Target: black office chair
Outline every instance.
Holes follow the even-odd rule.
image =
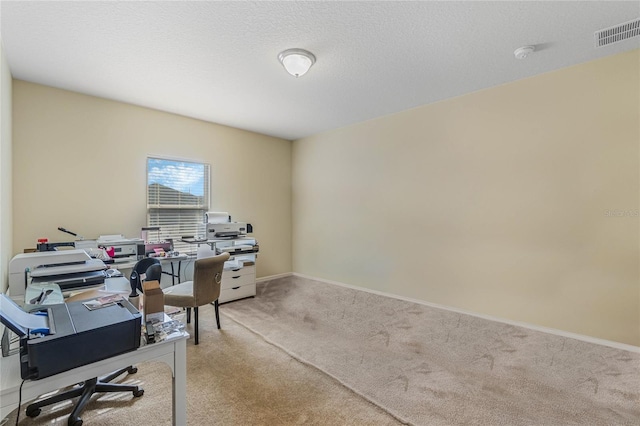
[[[131,293],[128,297],[136,297],[138,294],[137,290],[142,294],[142,281],[140,278],[144,272],[146,276],[146,280],[156,280],[160,282],[162,274],[162,268],[160,262],[157,258],[153,258],[147,257],[137,262],[131,273],[130,278]]]
[[[80,415],[93,394],[97,392],[132,392],[134,397],[141,397],[145,391],[138,386],[122,384],[108,383],[112,380],[124,373],[135,374],[138,369],[134,366],[130,366],[114,372],[102,378],[93,378],[81,383],[72,389],[31,404],[27,406],[26,411],[27,416],[32,417],[37,417],[41,412],[41,407],[57,403],[71,398],[80,397],[68,419],[68,426],[81,426],[83,422]],[[132,271],[130,278],[130,282],[132,290],[130,297],[137,296],[137,288],[142,292],[142,281],[140,278],[144,272],[147,280],[155,280],[160,281],[162,273],[162,268],[158,259],[152,258],[145,258],[136,263]]]
[[[27,416],[31,417],[35,417],[39,415],[42,407],[57,403],[71,398],[80,397],[68,419],[68,426],[81,426],[83,422],[80,415],[93,394],[97,392],[132,392],[134,397],[139,397],[144,394],[144,390],[137,386],[132,385],[107,383],[126,371],[130,374],[136,373],[138,368],[131,366],[125,369],[120,370],[102,378],[93,378],[77,385],[72,389],[31,404],[27,406],[26,411]]]

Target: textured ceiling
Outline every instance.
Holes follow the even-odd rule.
[[[640,37],[595,49],[593,32],[640,17],[640,1],[490,2],[473,1],[455,2],[416,1],[412,2],[136,2],[65,2],[1,1],[0,6],[0,32],[5,54],[14,78],[139,105],[292,140],[628,50],[640,48]],[[286,73],[276,58],[279,52],[288,48],[304,48],[314,53],[318,61],[306,75],[297,79]],[[523,45],[536,45],[537,52],[523,60],[514,59],[513,50]]]

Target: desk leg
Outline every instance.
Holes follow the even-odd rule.
[[[174,266],[173,262],[170,262],[171,266],[172,285],[175,285],[175,277]]]
[[[174,362],[174,373],[172,382],[173,388],[173,408],[172,406],[173,422],[174,426],[187,426],[186,399],[186,380],[186,339],[181,339],[175,343]]]

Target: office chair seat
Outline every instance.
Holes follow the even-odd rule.
[[[137,373],[137,367],[129,367],[126,369],[120,370],[101,378],[92,378],[78,385],[72,389],[52,396],[43,400],[33,403],[27,406],[26,411],[27,416],[32,417],[37,417],[41,412],[42,407],[54,404],[71,398],[80,397],[68,419],[68,426],[81,426],[83,422],[80,416],[86,405],[89,401],[92,395],[97,392],[132,392],[134,397],[141,397],[145,391],[138,386],[122,384],[108,383],[126,371],[130,374]]]
[[[192,307],[194,311],[195,321],[195,344],[199,344],[198,325],[198,307],[211,303],[214,304],[216,318],[217,328],[220,329],[218,298],[220,294],[221,284],[221,279],[225,261],[229,259],[229,253],[223,253],[223,254],[211,257],[197,259],[194,264],[193,280],[185,282],[163,289],[165,305],[187,308],[187,323],[190,323],[191,311]]]

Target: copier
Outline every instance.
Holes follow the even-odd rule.
[[[58,284],[63,292],[78,288],[98,285],[104,283],[106,266],[102,260],[91,258],[83,249],[74,249],[72,250],[51,251],[17,254],[9,263],[9,290],[11,298],[19,303],[23,301],[27,285],[32,283],[47,282]]]
[[[117,303],[91,310],[82,301],[40,306],[37,312],[24,312],[13,300],[0,293],[0,318],[3,324],[20,337],[20,365],[22,378],[34,380],[46,377],[137,349],[140,345],[141,331],[141,315],[127,299],[121,299]]]
[[[104,247],[114,260],[116,263],[121,262],[136,261],[142,258],[144,254],[144,241],[139,238],[126,238],[122,235],[117,234],[115,235],[101,235],[96,241],[98,247]]]
[[[243,222],[225,222],[223,223],[208,223],[206,227],[207,239],[223,238],[236,238],[253,232],[253,228],[251,224]]]

